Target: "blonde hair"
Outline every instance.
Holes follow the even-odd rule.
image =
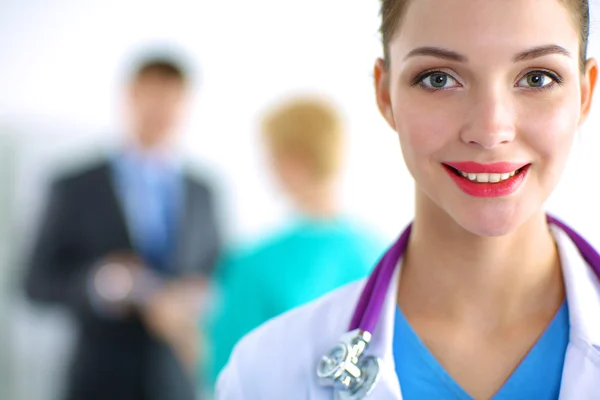
[[[342,120],[335,107],[329,102],[319,98],[311,97],[298,97],[280,104],[265,116],[262,125],[262,133],[268,147],[276,157],[297,157],[306,163],[313,172],[315,180],[323,180],[332,177],[339,169],[342,150],[343,131]]]

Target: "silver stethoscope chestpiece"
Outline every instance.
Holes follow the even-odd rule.
[[[339,343],[332,348],[327,354],[322,357],[317,366],[317,375],[322,386],[333,386],[337,400],[357,400],[369,396],[379,379],[381,367],[380,360],[372,356],[363,356],[371,337],[370,332],[355,330],[345,334]]]

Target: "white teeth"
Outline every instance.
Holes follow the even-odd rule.
[[[481,174],[476,174],[476,176],[477,182],[484,183],[490,182],[489,181],[489,175],[491,174],[483,173]]]
[[[489,174],[489,182],[494,183],[496,183],[500,181],[501,175],[502,174]]]
[[[517,171],[513,171],[509,173],[504,173],[500,174],[494,173],[468,173],[461,171],[459,171],[462,176],[469,179],[469,180],[474,181],[481,183],[497,183],[506,180],[515,175]]]

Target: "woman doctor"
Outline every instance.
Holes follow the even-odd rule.
[[[560,178],[575,134],[589,112],[598,70],[596,62],[586,58],[589,15],[588,0],[381,0],[384,58],[375,64],[376,98],[382,115],[398,135],[406,164],[416,182],[416,206],[413,222],[379,264],[369,281],[350,285],[263,325],[241,341],[218,381],[217,399],[400,399],[600,399],[600,280],[600,256],[567,226],[545,214],[543,205]]]

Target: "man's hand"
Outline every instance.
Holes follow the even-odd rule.
[[[142,261],[134,253],[126,252],[114,253],[109,255],[100,261],[92,276],[92,295],[94,299],[105,312],[117,316],[126,316],[131,314],[133,307],[132,300],[132,296],[138,286],[143,267]]]
[[[140,310],[143,319],[150,330],[158,337],[170,345],[177,353],[184,364],[193,369],[199,352],[198,345],[200,339],[200,335],[197,322],[203,296],[206,289],[206,281],[199,279],[188,278],[168,283],[154,293]]]

